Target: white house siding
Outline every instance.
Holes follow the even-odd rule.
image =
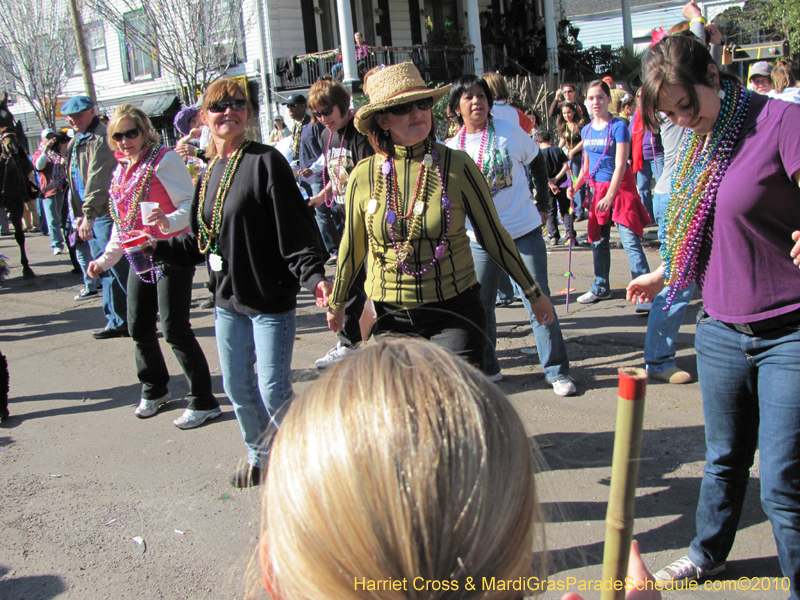
[[[162,65],[160,78],[143,78],[128,82],[124,81],[122,69],[121,41],[119,33],[110,23],[106,22],[104,28],[107,62],[107,68],[93,72],[93,76],[100,112],[110,115],[116,106],[125,102],[140,106],[146,98],[158,95],[179,95],[180,84]],[[260,79],[256,66],[261,60],[258,34],[256,0],[245,0],[243,8],[243,20],[245,28],[245,48],[246,62],[229,69],[226,75],[233,76],[247,75],[251,79]],[[292,0],[271,0],[277,3],[283,3],[290,13],[281,18],[280,26],[271,28],[278,41],[290,37],[302,39],[302,23],[299,9],[293,9]],[[23,99],[9,107],[16,117],[22,121],[32,148],[37,144],[40,125],[30,106]],[[85,93],[82,75],[76,75],[68,79],[62,98]],[[66,127],[65,119],[58,119],[57,127]],[[93,16],[84,16],[86,21],[93,20]],[[297,34],[297,20],[300,30]]]
[[[409,3],[405,0],[389,0],[389,8],[391,25],[392,43],[393,46],[408,46],[412,45]],[[424,6],[424,3],[419,3]]]
[[[636,50],[643,50],[649,46],[651,32],[655,29],[662,28],[666,31],[678,22],[684,20],[682,16],[683,2],[666,2],[668,3],[633,6],[631,18],[633,35]],[[623,45],[622,17],[619,11],[576,16],[571,18],[573,25],[580,28],[578,39],[586,49],[593,46],[610,45],[615,48]],[[715,2],[697,3],[710,22],[721,11],[734,6],[741,6],[742,2]]]

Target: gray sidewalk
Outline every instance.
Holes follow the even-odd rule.
[[[247,457],[232,409],[223,392],[214,338],[213,311],[197,308],[206,294],[204,268],[195,278],[193,325],[211,366],[215,392],[223,405],[223,416],[193,431],[179,431],[170,422],[184,410],[187,387],[169,347],[164,344],[174,401],[152,419],[138,420],[132,414],[140,396],[130,339],[94,340],[89,333],[105,325],[100,299],[74,302],[82,280],[71,274],[68,256],[51,256],[48,237],[27,238],[31,266],[39,277],[23,282],[13,238],[2,237],[0,253],[8,256],[12,275],[0,289],[0,349],[9,359],[11,372],[10,421],[0,429],[0,540],[0,598],[11,600],[41,598],[133,598],[244,599],[244,575],[259,533],[260,489],[237,491],[229,486],[228,477]],[[554,295],[578,389],[576,397],[558,398],[544,381],[536,357],[520,352],[534,343],[522,304],[497,309],[499,329],[498,352],[505,378],[498,384],[512,399],[549,470],[536,476],[546,517],[552,581],[600,579],[617,395],[617,368],[641,365],[646,322],[623,297],[630,275],[624,250],[612,249],[612,299],[592,306],[579,306],[574,299],[587,290],[593,278],[591,249],[573,249],[570,311],[565,311],[565,296]],[[683,555],[694,534],[694,514],[702,472],[704,448],[701,397],[697,383],[677,387],[653,381],[648,388],[643,453],[638,489],[636,535],[647,564],[654,571]],[[730,584],[742,577],[781,577],[771,530],[759,503],[756,466],[728,569],[718,581]],[[293,366],[297,393],[318,374],[312,363],[336,342],[309,293],[301,294]],[[678,339],[678,365],[696,376],[693,341],[696,298]],[[550,286],[554,293],[566,289],[567,248],[548,247]],[[788,593],[777,593],[773,591],[665,593],[664,598],[786,598]],[[659,265],[656,243],[646,247],[651,267]],[[561,591],[541,594],[542,599],[561,598]],[[145,540],[145,553],[133,540],[137,535]],[[599,598],[599,592],[587,592],[585,599]]]

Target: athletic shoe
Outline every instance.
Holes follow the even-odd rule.
[[[592,304],[598,301],[610,299],[612,295],[610,291],[605,294],[597,295],[590,291],[577,298],[577,302],[583,304]]]
[[[63,248],[58,248],[58,247],[53,249],[53,255],[60,255],[64,253],[65,252]]]
[[[694,564],[687,555],[681,558],[654,574],[654,578],[659,581],[666,582],[698,581],[718,574],[725,570],[726,566],[725,562],[720,563],[708,569],[703,569]]]
[[[75,301],[79,301],[86,300],[98,295],[98,290],[90,291],[88,288],[84,287],[74,298]]]
[[[186,430],[200,426],[207,420],[213,419],[220,416],[222,413],[220,406],[210,410],[200,410],[186,409],[180,417],[173,421],[173,424],[180,429]]]
[[[546,380],[548,384],[552,386],[556,395],[563,396],[569,396],[575,394],[577,390],[573,381],[569,376],[563,375],[559,375],[554,381]]]
[[[686,384],[691,382],[692,378],[690,374],[674,366],[661,372],[648,372],[649,378],[673,384]]]
[[[341,342],[338,342],[336,346],[327,352],[325,356],[315,361],[316,368],[320,369],[324,369],[358,351],[359,347],[353,348],[344,346]]]
[[[498,372],[492,375],[486,375],[487,379],[488,379],[493,382],[498,382],[502,380],[503,379],[503,375],[501,371],[498,371]]]
[[[652,303],[650,302],[637,303],[635,310],[635,313],[640,314],[650,314],[652,307]]]
[[[156,414],[161,407],[171,400],[170,394],[168,392],[166,395],[154,400],[147,400],[142,398],[138,406],[135,411],[135,415],[139,418],[148,418]]]

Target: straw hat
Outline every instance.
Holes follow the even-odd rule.
[[[355,124],[358,130],[365,135],[369,133],[373,116],[380,111],[389,107],[430,97],[436,102],[449,93],[451,84],[435,89],[428,88],[426,83],[415,66],[410,61],[385,67],[371,75],[365,82],[365,92],[371,101],[359,109],[355,117]]]

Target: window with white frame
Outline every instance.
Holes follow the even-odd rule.
[[[103,21],[98,20],[84,25],[84,30],[90,65],[93,72],[107,69],[108,65],[105,36],[104,25]],[[81,60],[76,60],[73,74],[78,76],[81,72]]]
[[[126,82],[131,80],[157,77],[157,66],[154,59],[157,55],[157,46],[155,33],[151,28],[142,8],[124,14],[124,32],[122,37],[123,73],[123,78]]]

